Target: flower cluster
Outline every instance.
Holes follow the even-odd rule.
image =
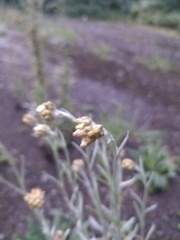
[[[46,124],[42,124],[38,122],[38,116],[42,119],[48,121],[53,120],[55,116],[56,107],[55,106],[51,101],[47,101],[40,105],[36,108],[36,114],[33,115],[29,113],[23,115],[22,122],[30,126],[33,126],[33,130],[34,134],[38,137],[44,137],[50,135],[52,132],[51,128]]]
[[[104,131],[103,126],[92,121],[89,117],[85,116],[84,117],[78,118],[73,121],[78,124],[77,125],[75,128],[76,129],[74,133],[73,132],[73,136],[82,137],[81,145],[79,146],[84,147],[85,147],[89,145],[91,143],[95,142],[96,140],[104,135]]]
[[[80,118],[75,119],[69,112],[62,110],[64,109],[58,110],[56,107],[51,101],[47,101],[38,106],[36,109],[35,118],[33,115],[29,114],[25,114],[22,120],[25,123],[31,126],[34,126],[33,129],[35,135],[39,137],[44,137],[52,134],[53,132],[52,128],[53,124],[57,124],[57,122],[62,120],[59,118],[64,118],[64,117],[73,121],[77,124],[74,131],[73,136],[77,136],[82,138],[81,145],[79,146],[83,147],[87,147],[90,143],[94,143],[97,139],[103,136],[105,131],[102,125],[94,123],[89,117],[85,116]],[[47,122],[51,121],[52,120],[51,124]],[[52,126],[47,126],[50,124]],[[56,121],[52,121],[53,120],[58,120]]]
[[[77,173],[81,171],[84,166],[84,161],[81,159],[75,159],[72,164],[71,168],[73,172]]]
[[[53,120],[54,116],[54,112],[56,109],[55,105],[50,101],[46,102],[45,102],[37,107],[36,111],[39,116],[43,119],[49,121]]]
[[[44,191],[40,190],[42,189],[37,188],[33,188],[31,191],[31,192],[25,194],[24,199],[24,200],[28,205],[31,209],[40,208],[42,208],[44,204],[44,195],[45,195]]]

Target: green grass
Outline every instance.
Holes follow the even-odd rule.
[[[47,40],[53,37],[56,37],[64,43],[73,44],[75,44],[77,40],[77,35],[74,30],[69,27],[65,26],[59,22],[57,22],[54,20],[49,19],[43,16],[40,20],[41,24],[40,25],[40,30],[41,38]],[[1,7],[0,10],[0,19],[6,26],[15,27],[25,32],[29,33],[29,31],[31,27],[31,20],[29,15],[23,12],[13,8],[5,8]],[[1,25],[0,27],[0,35],[1,33]],[[4,27],[2,30],[3,30],[4,33]]]
[[[111,47],[104,43],[101,44],[95,48],[93,49],[93,53],[100,59],[106,61],[110,60],[110,56],[112,51]]]
[[[48,19],[44,20],[42,26],[42,30],[48,38],[55,37],[59,37],[63,42],[68,43],[72,45],[76,43],[77,41],[77,35],[74,30],[60,23],[56,23],[56,22],[52,20],[46,20]]]
[[[27,233],[24,235],[20,234],[16,234],[16,239],[19,240],[47,240],[47,236],[44,236],[46,235],[42,233],[42,228],[39,223],[39,222],[34,221],[29,215],[27,218]],[[69,240],[77,240],[79,239],[75,233],[72,231],[74,223],[71,221],[63,219],[63,217],[58,213],[55,214],[53,221],[53,226],[58,230],[62,230],[64,233],[67,229],[71,229],[70,233],[68,237]]]
[[[144,65],[149,69],[153,71],[158,69],[165,73],[175,71],[173,72],[177,72],[179,71],[178,69],[172,61],[168,58],[158,55],[154,55],[147,58],[139,57],[139,56],[135,58],[135,61],[140,63]]]
[[[176,11],[168,13],[161,11],[156,11],[152,13],[151,11],[149,12],[143,12],[139,14],[138,22],[145,24],[149,24],[150,25],[164,27],[172,29],[180,29],[180,14],[177,10],[177,13]]]

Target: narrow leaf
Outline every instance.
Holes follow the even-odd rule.
[[[145,209],[145,214],[147,214],[153,211],[157,208],[157,204],[155,204]]]
[[[145,238],[145,240],[149,240],[155,229],[155,225],[153,224],[149,230]]]

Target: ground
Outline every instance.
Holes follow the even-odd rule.
[[[75,33],[75,41],[66,45],[66,55],[70,59],[73,70],[74,83],[70,94],[75,106],[77,116],[88,108],[96,119],[99,112],[104,111],[113,116],[117,108],[124,108],[124,119],[129,122],[132,118],[138,128],[155,129],[161,130],[164,134],[164,141],[172,155],[180,155],[180,114],[179,110],[180,96],[180,73],[179,69],[180,59],[180,36],[166,32],[156,31],[150,28],[130,24],[93,22],[92,21],[61,19],[56,18],[51,21],[70,29]],[[39,185],[48,193],[47,200],[47,208],[51,205],[54,209],[58,206],[59,202],[55,200],[59,197],[57,192],[42,176],[41,172],[45,170],[55,175],[55,168],[52,161],[48,161],[39,145],[39,141],[31,135],[31,131],[22,124],[21,119],[30,98],[29,91],[32,87],[33,77],[31,70],[32,58],[29,39],[24,32],[11,26],[7,26],[2,22],[0,38],[0,109],[1,113],[0,124],[0,139],[10,153],[18,159],[23,155],[26,162],[26,182],[28,189]],[[180,177],[175,179],[171,180],[167,191],[154,194],[150,198],[151,203],[158,203],[158,209],[150,217],[150,221],[154,221],[157,227],[152,240],[180,240],[180,234],[176,227],[180,220],[177,214],[180,207],[179,201],[180,195]],[[30,212],[19,195],[1,183],[0,198],[0,239],[11,240],[15,232],[24,232],[26,215]],[[48,82],[50,89],[54,84],[53,75],[56,69],[63,64],[62,41],[57,37],[51,36],[46,39],[46,52]],[[5,164],[1,164],[1,174],[14,182],[12,170]],[[52,90],[51,91],[52,100],[56,99]]]

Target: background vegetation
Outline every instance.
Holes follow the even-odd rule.
[[[75,0],[45,0],[43,6],[44,12],[49,13],[62,13],[74,17],[82,17],[82,16],[95,19],[131,19],[141,23],[144,23],[154,25],[179,29],[180,27],[180,0]],[[4,4],[8,4],[16,6],[22,8],[23,6],[22,0],[2,0]]]

